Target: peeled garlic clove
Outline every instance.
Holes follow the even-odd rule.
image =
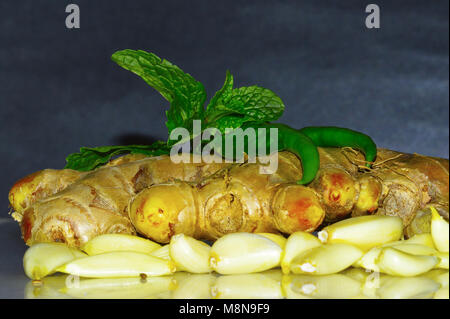
[[[401,242],[412,244],[419,244],[427,246],[431,248],[435,248],[434,244],[433,239],[430,233],[424,233],[420,234],[417,234],[406,240]]]
[[[293,258],[305,251],[312,248],[320,246],[321,244],[320,240],[315,236],[309,233],[300,231],[292,234],[288,237],[281,259],[281,267],[284,274],[289,274],[290,270],[290,264]]]
[[[406,243],[407,242],[403,243],[387,246],[396,249],[409,254],[416,255],[427,255],[427,256],[436,254],[437,252],[436,250],[427,246],[422,245],[418,244],[414,244]]]
[[[273,241],[279,245],[283,250],[285,246],[287,239],[283,236],[278,234],[270,233],[255,233],[257,234],[265,237]]]
[[[162,277],[149,277],[144,281],[139,278],[113,278],[91,279],[84,279],[80,280],[74,284],[67,286],[61,291],[74,298],[93,299],[127,299],[158,298],[158,296],[174,289],[175,287],[175,280],[170,276],[164,276]]]
[[[367,270],[378,272],[379,272],[379,267],[377,264],[377,259],[379,256],[382,250],[382,248],[378,247],[374,247],[367,252],[359,259],[354,263],[354,266],[363,268]]]
[[[274,279],[273,276],[267,276],[261,272],[257,274],[249,274],[231,275],[221,276],[217,278],[215,283],[211,288],[211,294],[213,298],[218,299],[281,299],[283,296],[281,289],[280,281]]]
[[[435,245],[438,250],[442,252],[449,252],[449,223],[442,218],[434,207],[430,207],[432,212],[431,231],[432,238]]]
[[[57,271],[82,277],[103,278],[132,277],[138,277],[142,275],[149,276],[159,276],[171,274],[176,271],[175,264],[171,261],[165,260],[145,254],[133,252],[111,252],[77,259],[58,268]]]
[[[399,240],[403,234],[403,224],[401,218],[394,216],[387,216],[372,215],[368,216],[363,216],[346,219],[338,222],[326,227],[321,231],[318,234],[319,239],[324,243],[341,243],[354,245],[365,251],[377,246],[390,242]]]
[[[176,264],[177,270],[186,271],[193,273],[207,273],[212,271],[209,265],[209,255],[211,247],[205,243],[183,234],[179,234],[172,237],[169,245],[169,249],[171,258]]]
[[[124,234],[104,234],[93,238],[86,243],[81,249],[89,255],[95,255],[104,253],[108,252],[119,251],[131,251],[143,253],[150,253],[155,250],[161,247],[160,245],[150,240],[142,238],[137,236]]]
[[[170,254],[169,244],[167,244],[157,249],[150,253],[151,256],[157,257],[165,260],[169,260],[171,259]]]
[[[434,256],[438,257],[439,261],[435,268],[449,269],[449,253],[440,252],[433,248],[426,246],[418,244],[410,244],[405,241],[405,243],[389,246],[393,248],[409,254],[415,255]]]
[[[316,247],[308,250],[302,253],[293,259],[291,263],[291,271],[297,274],[306,274],[325,275],[339,272],[349,267],[359,259],[364,254],[359,248],[345,244],[330,244]]]
[[[433,255],[439,258],[439,262],[435,267],[435,268],[446,269],[448,270],[449,268],[449,253],[447,252],[437,252]]]
[[[439,260],[436,256],[432,256],[412,255],[393,248],[387,247],[382,250],[377,260],[377,264],[380,268],[380,271],[387,274],[397,276],[416,276],[424,273],[430,270],[438,264]]]
[[[213,270],[221,274],[238,274],[259,272],[267,270],[277,266],[280,261],[282,250],[280,246],[274,242],[260,235],[249,233],[233,233],[225,235],[217,240],[211,247],[210,256],[210,265]]]
[[[428,278],[422,277],[386,277],[382,279],[380,288],[377,291],[378,296],[383,299],[416,299],[431,298],[435,292],[439,289],[440,285],[434,281]]]
[[[175,276],[177,283],[176,289],[172,293],[172,299],[211,299],[211,288],[214,283],[216,279],[216,276],[212,274],[191,274],[182,272],[176,274],[183,274],[183,276]]]
[[[24,271],[29,278],[37,280],[41,279],[55,272],[57,267],[78,258],[86,257],[86,254],[75,248],[70,248],[66,245],[62,243],[37,243],[28,248],[23,258]]]
[[[294,292],[302,295],[306,297],[321,299],[344,299],[356,297],[361,294],[361,284],[360,282],[342,274],[333,274],[331,275],[320,276],[306,275],[296,275],[292,276],[291,286],[290,289]]]

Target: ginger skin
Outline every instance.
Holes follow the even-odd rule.
[[[165,243],[173,234],[184,232],[199,238],[215,239],[226,233],[237,231],[284,233],[288,234],[298,230],[313,231],[325,220],[329,222],[345,218],[367,214],[394,215],[402,218],[408,237],[427,230],[418,229],[422,223],[416,222],[417,213],[433,204],[444,218],[448,219],[449,185],[449,160],[379,149],[377,159],[370,170],[365,167],[363,155],[351,149],[343,148],[319,148],[321,167],[315,180],[306,187],[293,185],[302,175],[300,160],[290,152],[280,152],[278,171],[271,175],[260,175],[256,164],[199,163],[175,164],[166,156],[153,157],[125,156],[114,160],[106,166],[84,173],[68,170],[43,170],[22,179],[13,186],[9,195],[11,205],[15,211],[12,216],[20,223],[24,240],[29,245],[38,242],[64,242],[71,246],[79,246],[88,240],[103,233],[139,233]],[[140,206],[145,214],[143,221],[137,212]]]

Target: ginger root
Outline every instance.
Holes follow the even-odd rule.
[[[151,185],[169,181],[173,179],[180,179],[192,181],[213,173],[226,164],[207,163],[177,164],[173,163],[167,155],[159,157],[149,157],[139,160],[121,160],[123,164],[106,166],[87,173],[80,173],[77,180],[71,184],[67,185],[67,181],[59,184],[48,184],[44,182],[49,173],[45,171],[38,172],[30,177],[28,182],[20,181],[14,185],[10,192],[9,199],[13,198],[11,205],[16,208],[15,218],[20,221],[23,238],[27,245],[31,245],[37,242],[63,242],[71,246],[79,247],[92,238],[101,234],[112,233],[137,234],[129,219],[127,209],[130,198],[143,189]],[[51,171],[53,180],[57,180],[58,172],[63,176],[75,172],[71,170]],[[23,209],[16,199],[22,197],[26,199],[22,204],[28,201],[32,204]],[[34,192],[44,194],[41,189],[45,189],[45,194],[54,194],[49,196],[33,197]],[[61,190],[62,186],[67,186]]]
[[[232,165],[197,183],[191,183],[179,181],[151,186],[137,194],[130,204],[129,215],[138,232],[158,242],[169,242],[171,237],[175,234],[183,233],[196,238],[214,240],[228,233],[243,232],[257,233],[262,232],[276,233],[280,232],[289,234],[300,230],[313,232],[322,222],[326,215],[319,196],[313,189],[294,183],[300,173],[298,167],[294,165],[297,159],[289,153],[279,153],[278,161],[281,166],[274,175],[259,174],[259,164],[246,163],[241,165]]]
[[[293,153],[280,152],[277,173],[270,175],[259,174],[258,164],[198,163],[174,164],[168,156],[146,157],[133,155],[123,156],[96,170],[82,173],[70,170],[44,170],[33,174],[17,182],[12,188],[9,195],[11,205],[15,211],[12,216],[20,222],[24,240],[29,245],[38,242],[64,242],[71,246],[79,246],[96,236],[106,233],[142,234],[161,242],[167,242],[172,235],[183,232],[196,238],[214,239],[228,233],[237,231],[283,233],[289,234],[298,230],[313,231],[320,227],[323,219],[328,223],[349,217],[370,214],[398,216],[402,218],[407,237],[427,230],[420,229],[416,213],[422,211],[431,204],[435,205],[442,216],[448,220],[449,185],[449,160],[379,149],[377,159],[370,170],[366,167],[363,154],[349,148],[319,148],[321,167],[315,180],[306,187],[294,184],[302,175],[301,162]]]

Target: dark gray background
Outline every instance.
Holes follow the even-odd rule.
[[[11,1],[1,0],[0,7],[0,162],[2,169],[0,196],[1,217],[8,218],[7,192],[16,180],[38,169],[63,167],[67,155],[80,147],[147,142],[166,138],[164,111],[168,105],[160,95],[139,78],[111,62],[110,57],[115,50],[128,48],[149,50],[173,62],[205,84],[209,97],[222,86],[227,68],[234,74],[236,86],[259,85],[274,90],[286,103],[286,111],[281,120],[295,127],[314,125],[337,125],[360,130],[372,136],[379,146],[449,158],[449,46],[448,1],[192,1],[34,0]],[[4,219],[0,224],[2,252],[8,251],[10,263],[1,262],[0,275],[4,289],[0,296],[14,296],[21,293],[23,286],[12,283],[10,278],[20,278],[19,282],[24,281],[20,261],[24,248],[16,225]],[[70,3],[79,4],[81,11],[81,30],[68,30],[65,26],[65,6]],[[381,7],[381,28],[368,30],[365,26],[365,6],[373,2]]]

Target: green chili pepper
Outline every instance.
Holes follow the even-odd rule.
[[[255,129],[256,133],[258,133],[258,128],[266,128],[266,154],[268,154],[272,143],[270,133],[270,128],[278,128],[278,146],[277,151],[282,151],[287,150],[297,155],[301,159],[303,173],[301,180],[297,181],[298,184],[308,184],[314,179],[319,169],[320,160],[318,151],[316,146],[309,137],[297,130],[283,124],[273,123],[260,123],[250,122],[243,125],[242,129],[250,128],[250,127]],[[256,144],[257,148],[259,144],[258,139],[258,134],[257,135]],[[245,150],[248,150],[247,145],[245,145]]]
[[[299,130],[302,133],[310,138],[316,146],[325,147],[350,147],[355,148],[361,151],[365,154],[366,166],[370,167],[377,155],[377,147],[373,140],[368,136],[362,133],[345,128],[335,127],[306,127]]]

